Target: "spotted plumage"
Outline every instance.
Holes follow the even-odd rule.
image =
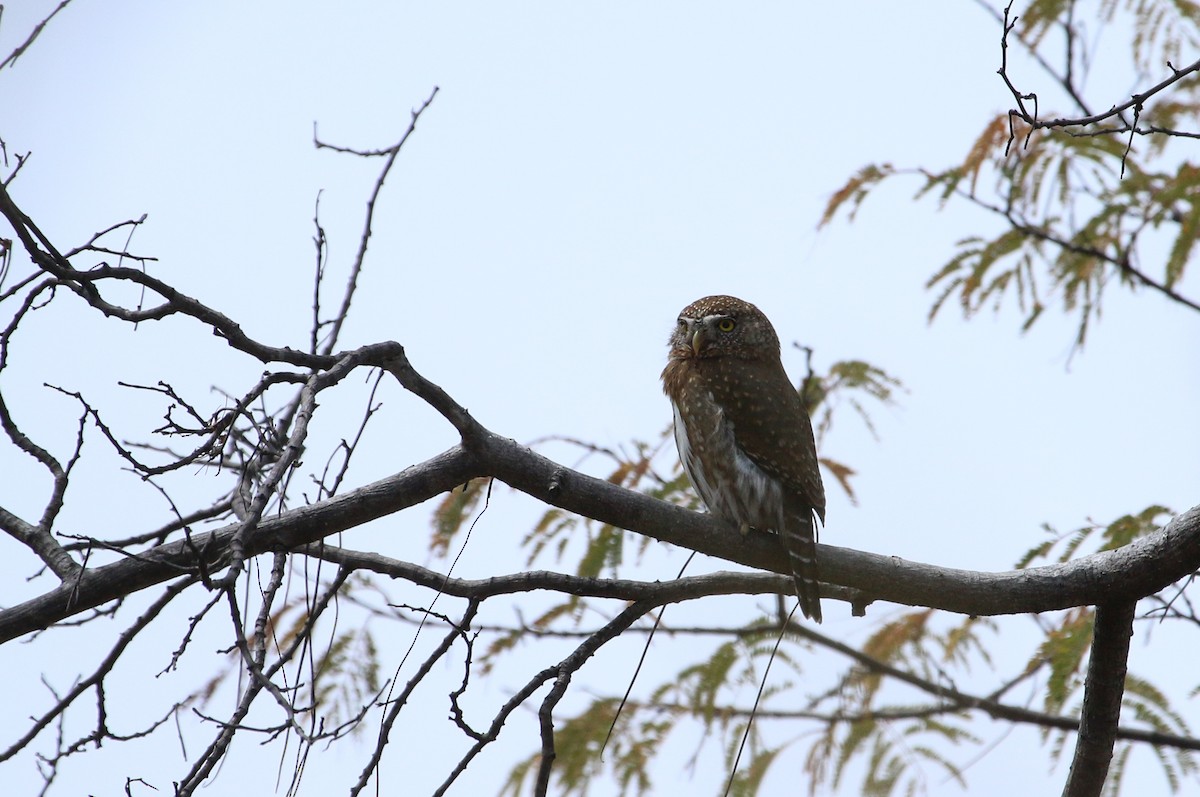
[[[752,527],[778,533],[787,551],[801,609],[808,618],[821,622],[814,515],[824,523],[825,501],[809,415],[781,364],[779,339],[769,320],[752,304],[730,296],[708,296],[683,309],[671,337],[669,359],[662,375],[664,390],[673,406],[675,439],[683,467],[710,512],[744,531]]]

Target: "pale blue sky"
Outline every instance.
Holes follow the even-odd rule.
[[[148,213],[131,249],[160,258],[153,273],[237,319],[249,333],[274,346],[306,341],[313,265],[312,216],[317,193],[330,242],[330,280],[337,285],[357,246],[363,202],[379,165],[312,149],[313,123],[327,142],[368,149],[391,145],[436,84],[441,90],[392,173],[377,211],[370,258],[344,346],[395,338],[406,346],[414,365],[500,434],[524,441],[559,433],[608,445],[654,437],[670,420],[658,381],[672,319],[683,305],[707,293],[734,293],[763,307],[785,342],[785,364],[798,379],[804,362],[789,342],[814,346],[817,369],[843,358],[866,359],[902,379],[909,389],[897,408],[876,411],[877,443],[846,414],[822,452],[857,469],[858,507],[832,488],[825,542],[949,566],[1001,571],[1041,538],[1043,521],[1064,530],[1161,503],[1180,511],[1195,503],[1200,436],[1197,317],[1147,292],[1110,291],[1086,351],[1067,362],[1074,328],[1052,312],[1024,338],[1014,311],[963,323],[950,312],[929,327],[924,280],[952,254],[954,240],[995,228],[979,214],[911,201],[917,183],[898,183],[868,202],[855,223],[814,229],[827,197],[865,162],[942,167],[957,161],[991,115],[1006,108],[995,23],[972,3],[617,3],[583,4],[220,2],[197,4],[76,1],[0,81],[0,133],[10,152],[34,152],[11,193],[54,241],[71,247],[111,223]],[[206,332],[179,320],[130,329],[86,314],[64,296],[15,342],[5,393],[27,432],[64,455],[74,435],[75,406],[37,386],[45,381],[86,392],[129,437],[147,434],[158,416],[154,401],[114,390],[114,382],[167,380],[202,397],[212,384],[237,393],[262,369],[221,349]],[[63,523],[100,536],[157,524],[165,511],[129,475],[115,476],[98,435],[93,435]],[[442,451],[455,437],[433,414],[391,388],[384,394],[392,413],[350,475],[354,486]],[[1035,734],[1021,732],[969,772],[972,795],[1058,789],[1065,771],[1046,772]],[[526,530],[533,506],[506,493],[459,565],[463,577],[521,568],[512,543]],[[47,480],[23,455],[3,448],[4,504],[34,518],[43,504]],[[422,511],[343,542],[425,562]],[[47,641],[0,651],[0,667],[22,669],[20,719],[45,703],[35,675],[56,649]],[[59,794],[119,792],[127,770],[117,753],[99,769],[85,757],[63,773]],[[505,730],[509,753],[496,753],[473,774],[475,787],[495,789],[507,758],[532,750],[528,724]],[[6,55],[54,3],[28,2],[4,9],[0,49]],[[314,762],[307,787],[343,783],[362,763],[346,747],[332,773]],[[1135,646],[1133,669],[1163,676],[1167,638]],[[8,605],[41,589],[20,584],[33,558],[6,557]],[[827,609],[827,631],[860,642],[864,626],[837,606]],[[344,422],[313,431],[332,442],[352,431],[362,396],[347,390]],[[177,744],[153,759],[162,787],[182,773]],[[4,779],[33,789],[32,764],[7,764]],[[779,762],[767,794],[789,793],[788,762]],[[1098,107],[1128,91],[1091,85]],[[667,556],[644,578],[666,577],[679,560]],[[22,727],[16,719],[0,723],[1,746]],[[232,793],[238,780],[227,771],[213,793]],[[417,785],[439,782],[446,767],[434,764]],[[1153,765],[1130,771],[1160,789]],[[524,677],[518,672],[494,684],[494,697]],[[1015,619],[1012,633],[1026,646],[1028,620]],[[441,720],[444,697],[432,696],[429,715]],[[542,667],[553,657],[538,650],[525,664]],[[1027,86],[1043,77],[1018,60]],[[933,778],[930,794],[960,793]],[[10,396],[16,381],[36,388]],[[1200,294],[1194,275],[1183,292]]]

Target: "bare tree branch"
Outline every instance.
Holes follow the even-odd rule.
[[[605,644],[621,634],[639,619],[660,604],[649,601],[639,601],[630,605],[580,645],[555,668],[555,681],[538,711],[539,725],[542,743],[540,764],[534,787],[534,794],[538,797],[544,797],[548,794],[552,767],[556,757],[554,738],[553,711],[565,694],[574,673]]]
[[[0,64],[0,69],[13,66],[19,57],[25,53],[54,17],[68,6],[73,0],[61,0],[57,7],[38,23],[24,41],[13,50]],[[0,6],[0,13],[2,13],[2,6]]]
[[[478,602],[472,600],[457,625],[453,626],[434,650],[425,660],[399,694],[389,702],[389,710],[381,724],[375,747],[358,780],[348,793],[353,797],[359,794],[369,784],[372,777],[380,778],[379,769],[384,748],[387,744],[390,732],[399,713],[407,704],[408,699],[437,661],[441,659],[457,639],[464,636],[479,608]]]
[[[1062,797],[1097,797],[1102,793],[1108,774],[1119,723],[1129,650],[1135,615],[1136,601],[1100,604],[1096,607],[1092,647],[1086,679],[1083,705],[1075,751]]]
[[[31,525],[0,506],[0,529],[12,536],[35,552],[42,560],[62,581],[78,576],[81,568],[44,527]]]
[[[103,694],[103,683],[129,645],[162,611],[175,598],[194,582],[191,578],[178,581],[163,592],[137,620],[120,634],[115,644],[91,675],[75,683],[70,691],[64,696],[48,711],[34,720],[26,734],[0,753],[0,762],[7,760],[24,748],[50,723],[60,718],[76,699],[89,690],[95,688],[98,693],[98,704],[101,717],[94,732],[86,740],[99,743],[109,735],[103,716],[105,709]]]
[[[1134,281],[1161,294],[1172,301],[1196,311],[1200,311],[1200,302],[1183,295],[1167,284],[1150,276],[1131,262],[1129,251],[1113,253],[1097,246],[1078,244],[1051,230],[1019,218],[1011,207],[1005,207],[986,201],[970,191],[966,191],[956,186],[952,192],[955,196],[1005,219],[1012,228],[1034,239],[1051,244],[1067,252],[1087,256],[1109,264]],[[939,176],[924,169],[916,169],[913,173],[919,174],[931,182],[937,181]],[[906,170],[896,170],[897,174]]]
[[[471,479],[490,474],[547,503],[666,542],[762,570],[786,573],[786,561],[775,535],[752,531],[745,536],[713,519],[566,468],[506,438],[485,431],[456,404],[449,411],[477,436],[471,451],[459,446],[394,476],[326,501],[266,519],[242,541],[246,556],[280,548],[293,549],[431,498]],[[1200,568],[1200,508],[1196,507],[1175,517],[1163,530],[1119,549],[1091,555],[1066,563],[995,574],[947,568],[821,544],[823,575],[830,582],[860,590],[868,600],[883,600],[975,615],[1039,612],[1149,595]],[[0,642],[45,627],[78,612],[203,566],[215,568],[230,560],[230,542],[241,526],[236,524],[184,541],[160,545],[134,558],[86,571],[77,582],[0,612]]]
[[[368,153],[330,145],[317,138],[314,126],[314,144],[319,149],[326,148],[341,152],[348,152],[359,156],[386,155],[385,161],[367,202],[367,210],[358,250],[348,277],[344,296],[339,310],[331,324],[331,328],[322,345],[313,351],[326,355],[332,354],[340,335],[342,326],[349,313],[350,306],[365,260],[371,235],[375,208],[384,183],[403,147],[415,130],[418,120],[435,98],[439,89],[435,86],[426,100],[417,108],[412,111],[409,125],[397,143],[387,149]],[[321,324],[317,318],[315,328]]]
[[[1016,108],[1009,113],[1018,117],[1030,127],[1025,140],[1037,129],[1084,127],[1106,121],[1115,117],[1123,123],[1120,127],[1107,128],[1101,132],[1112,134],[1131,132],[1144,133],[1148,131],[1138,128],[1138,119],[1145,102],[1187,77],[1200,71],[1200,59],[1182,68],[1177,68],[1169,64],[1172,74],[1146,90],[1134,94],[1126,101],[1112,105],[1107,111],[1093,113],[1085,111],[1085,115],[1076,117],[1059,117],[1049,120],[1038,119],[1036,93],[1021,93],[1012,82],[1008,74],[1007,54],[1008,38],[1016,24],[1016,17],[1010,15],[1013,3],[1009,2],[1001,15],[992,10],[993,15],[998,16],[1003,30],[1001,40],[1002,62],[998,72],[1016,103]],[[1081,109],[1086,109],[1086,105],[1081,98],[1069,74],[1071,51],[1068,46],[1068,74],[1060,74],[1038,56],[1039,64],[1058,81]],[[1132,110],[1135,114],[1132,123],[1125,122],[1124,112]],[[1027,99],[1034,102],[1034,110],[1030,111],[1026,104]],[[1037,55],[1033,47],[1025,43],[1026,48]],[[1073,32],[1068,30],[1068,41],[1073,40]]]
[[[181,575],[192,573],[202,564],[210,568],[219,567],[229,556],[228,544],[241,525],[236,523],[211,532],[194,535],[184,540],[168,543],[115,563],[84,571],[80,577],[25,603],[0,611],[0,642],[46,627],[64,618]],[[262,521],[244,546],[249,556],[270,550],[294,548],[420,503],[478,475],[474,460],[461,449],[455,449],[394,476],[321,503],[307,506]]]

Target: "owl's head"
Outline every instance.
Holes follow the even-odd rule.
[[[778,337],[769,320],[755,305],[732,296],[716,295],[697,300],[682,310],[669,342],[672,359],[702,359],[729,356],[746,359],[779,358],[780,346]]]

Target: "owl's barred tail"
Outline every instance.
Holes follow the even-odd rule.
[[[801,610],[805,616],[817,623],[821,623],[822,619],[820,600],[820,584],[817,560],[815,526],[811,511],[799,516],[792,515],[780,536],[789,556],[790,566]]]

